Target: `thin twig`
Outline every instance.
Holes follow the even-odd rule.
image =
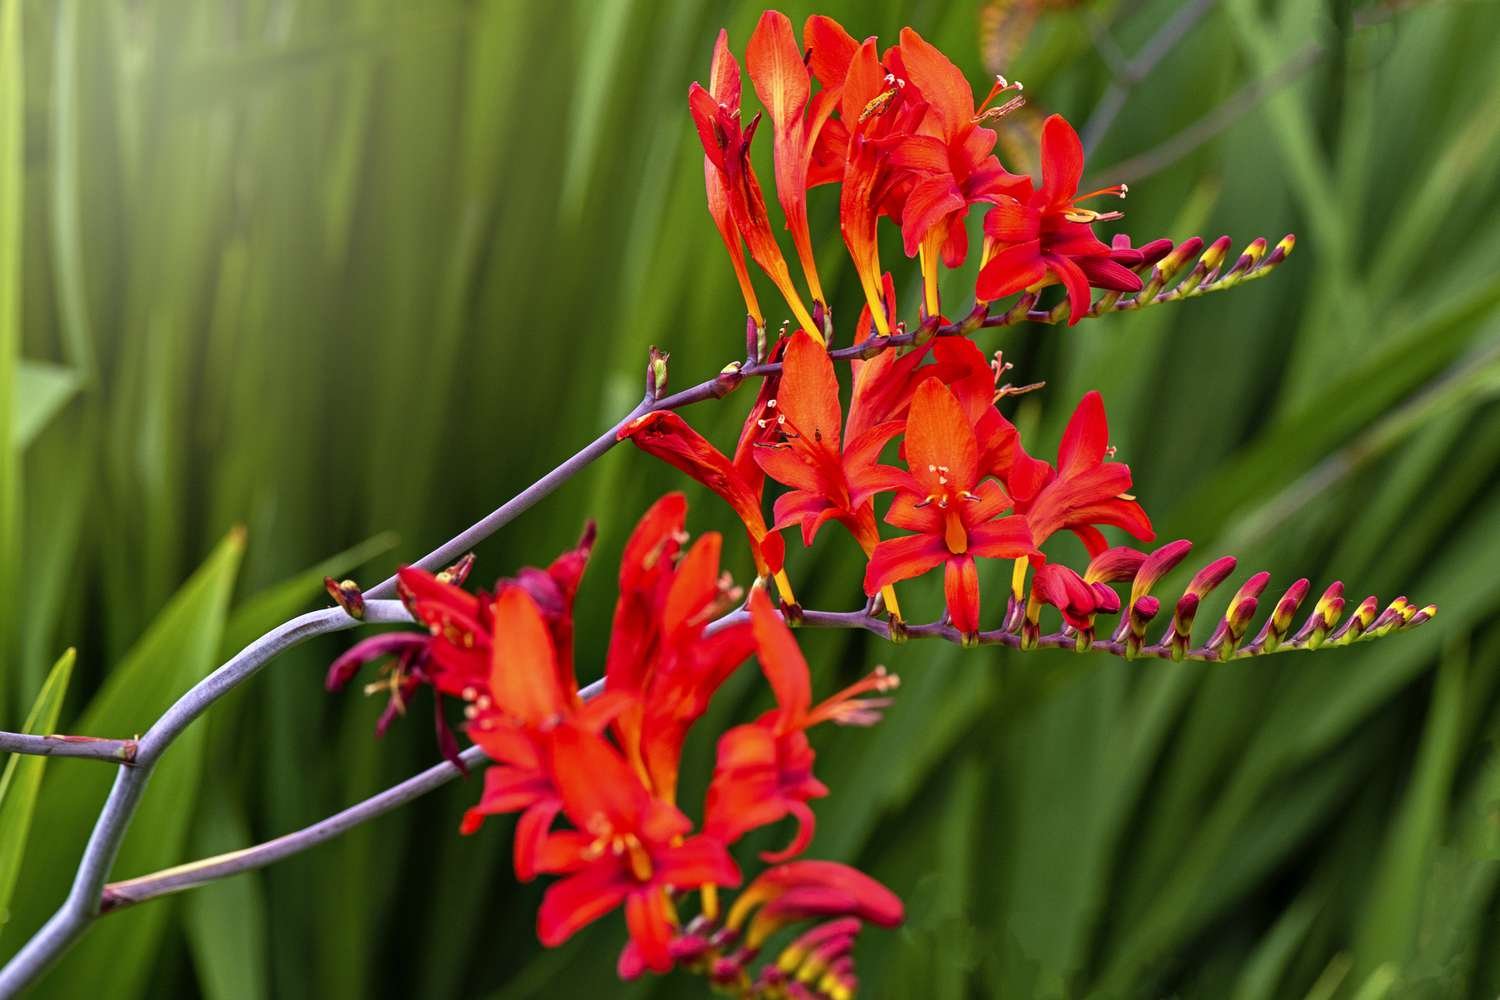
[[[115,739],[59,734],[36,735],[6,732],[0,732],[0,753],[16,753],[29,755],[65,757],[89,759],[118,764],[134,764],[139,742],[133,739]]]
[[[360,624],[337,607],[305,614],[271,630],[188,691],[139,739],[134,766],[121,767],[94,827],[65,901],[43,927],[0,970],[0,997],[9,998],[36,980],[82,933],[100,912],[103,885],[155,763],[179,733],[219,698],[259,670],[277,654],[316,635],[348,629]],[[368,601],[364,621],[372,623],[410,621],[404,607],[396,601]]]

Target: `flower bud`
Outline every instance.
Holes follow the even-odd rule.
[[[324,579],[325,589],[329,595],[352,619],[363,620],[365,613],[365,604],[361,588],[352,580],[335,581],[331,576]]]
[[[665,392],[668,382],[668,366],[669,354],[653,345],[649,349],[649,357],[646,381],[647,396],[653,400],[659,400]]]

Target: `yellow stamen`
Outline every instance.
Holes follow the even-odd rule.
[[[883,601],[887,610],[893,618],[899,620],[903,618],[893,585],[889,584],[881,588],[881,593]]]
[[[777,284],[793,313],[794,317],[800,328],[804,330],[821,346],[826,345],[820,326],[814,322],[810,314],[803,303],[798,292],[791,283],[789,275],[785,275],[785,281],[777,280]]]
[[[780,596],[782,600],[789,604],[795,604],[796,600],[789,580],[784,569],[776,571],[774,578]]]
[[[862,272],[860,278],[862,286],[870,312],[878,333],[883,336],[888,336],[891,332],[878,283]]]
[[[705,884],[700,890],[702,913],[705,918],[712,922],[716,922],[719,914],[719,901],[716,884]]]
[[[929,317],[938,317],[941,311],[938,284],[937,247],[928,245],[938,241],[930,235],[919,247],[919,264],[923,279],[925,308]]]
[[[1016,600],[1020,599],[1024,592],[1026,576],[1029,563],[1028,559],[1024,557],[1015,560],[1012,582],[1012,593]]]

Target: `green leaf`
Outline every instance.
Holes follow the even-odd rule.
[[[17,370],[15,419],[11,430],[14,447],[24,450],[79,390],[82,380],[78,373],[64,366],[38,361],[21,361]]]
[[[271,995],[266,977],[270,962],[266,941],[267,913],[261,873],[250,872],[196,889],[183,897],[184,923],[200,987],[207,1000],[254,1000]],[[236,802],[228,783],[208,782],[192,841],[192,855],[203,857],[241,848],[253,840],[240,804]]]
[[[129,736],[144,732],[165,709],[215,666],[234,580],[244,545],[242,531],[233,531],[172,599],[107,680],[73,729],[91,735]],[[45,787],[37,805],[36,823],[48,836],[32,839],[25,855],[25,884],[14,913],[18,939],[35,931],[65,895],[89,831],[113,780],[110,767],[94,766]],[[145,995],[174,903],[168,901],[102,920],[36,988],[40,997],[105,996],[127,998]],[[207,728],[201,720],[185,730],[159,761],[111,872],[114,876],[136,876],[181,862],[205,764],[202,752]]]
[[[9,919],[9,905],[16,884],[42,778],[48,759],[44,756],[29,756],[13,754],[0,775],[0,935]],[[22,733],[45,734],[55,731],[76,656],[75,650],[69,649],[58,660],[49,674],[24,724]]]
[[[20,0],[0,0],[0,607],[14,608],[21,532],[22,469],[18,450],[10,445],[17,437],[14,427],[18,410],[18,365],[21,340],[24,242],[25,122],[26,108]],[[0,620],[0,655],[8,655],[16,641],[12,614]],[[0,717],[5,717],[6,685],[0,682]]]

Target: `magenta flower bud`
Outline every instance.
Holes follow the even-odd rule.
[[[1117,546],[1104,551],[1092,558],[1082,578],[1089,584],[1130,580],[1135,578],[1148,557],[1143,553],[1127,546]]]
[[[1226,556],[1213,561],[1197,573],[1190,582],[1185,593],[1193,595],[1200,600],[1219,586],[1235,569],[1237,562],[1234,557]]]
[[[1153,551],[1143,562],[1135,575],[1129,604],[1134,605],[1139,599],[1149,594],[1152,588],[1169,572],[1186,557],[1192,548],[1192,543],[1186,540],[1178,540],[1166,544]]]

